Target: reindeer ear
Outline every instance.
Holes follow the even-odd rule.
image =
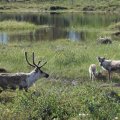
[[[105,60],[105,57],[101,58],[104,60]]]
[[[97,59],[100,60],[105,60],[105,57],[99,57],[98,55]]]

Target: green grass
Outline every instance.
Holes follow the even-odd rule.
[[[15,29],[19,30],[23,30],[28,29],[26,30],[31,29],[35,29],[37,26],[31,23],[26,22],[22,22],[14,21],[8,20],[10,21],[4,21],[0,22],[0,30],[17,30]]]
[[[40,42],[32,43],[28,42],[10,43],[7,45],[1,45],[0,48],[1,53],[0,56],[0,66],[7,69],[11,72],[27,72],[31,71],[26,62],[24,56],[24,52],[27,51],[30,59],[31,60],[33,50],[36,56],[35,60],[37,61],[41,60],[49,62],[42,69],[51,76],[47,79],[43,79],[36,81],[36,87],[32,86],[27,94],[25,91],[18,91],[12,92],[8,90],[0,94],[0,119],[10,120],[11,119],[26,120],[31,119],[48,120],[55,118],[55,120],[80,120],[84,119],[89,120],[101,120],[106,119],[111,120],[116,117],[120,117],[120,92],[119,88],[112,87],[110,82],[107,81],[108,87],[99,87],[106,83],[103,81],[99,81],[93,82],[89,79],[88,68],[90,64],[95,63],[100,71],[101,68],[98,65],[97,56],[103,56],[109,59],[119,59],[120,55],[116,53],[120,52],[119,41],[115,41],[110,45],[98,45],[95,40],[91,41],[81,42],[80,43],[76,42],[72,42],[68,40],[57,40],[59,41],[45,42]],[[112,82],[114,83],[118,82],[120,78],[118,74],[112,74]],[[118,96],[110,96],[112,90],[118,93]],[[86,114],[83,116],[80,114]]]
[[[18,34],[24,33],[28,33],[32,31],[34,31],[38,29],[42,29],[45,28],[49,29],[50,28],[46,25],[35,25],[35,24],[23,21],[8,20],[4,21],[1,21],[0,24],[0,31],[4,32],[2,31],[9,33],[7,34],[11,34],[20,33]]]
[[[84,85],[73,86],[69,84],[64,84],[60,82],[59,83],[55,81],[40,81],[37,87],[36,94],[35,96],[32,91],[29,91],[29,93],[19,92],[14,93],[17,95],[12,99],[11,103],[10,101],[6,104],[7,103],[3,103],[6,105],[1,105],[1,110],[0,115],[1,113],[1,119],[3,118],[7,120],[8,119],[13,119],[11,118],[18,119],[22,119],[20,120],[27,119],[38,119],[42,120],[45,116],[47,120],[54,118],[55,118],[59,120],[64,120],[76,118],[81,120],[82,119],[87,119],[85,120],[94,119],[100,119],[98,120],[105,119],[112,119],[116,117],[116,116],[119,117],[119,105],[114,98],[110,98],[106,96],[111,90],[110,88],[105,90],[101,88],[97,88],[98,84],[99,83],[94,83],[94,86],[89,83],[84,83]],[[80,116],[80,114],[89,114],[86,116]]]
[[[120,30],[120,22],[116,22],[118,23],[115,23],[109,26],[109,29],[116,30]]]
[[[8,31],[12,32],[15,31],[13,32],[18,31],[26,31],[35,30],[35,29],[47,27],[48,26],[43,25],[45,26],[38,26],[32,23],[26,22],[25,22],[21,21],[23,22],[19,21],[9,20],[7,21],[1,21],[0,24],[0,31]]]

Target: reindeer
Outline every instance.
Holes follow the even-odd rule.
[[[96,65],[95,64],[91,64],[89,67],[89,71],[90,79],[93,80],[94,80],[97,72]]]
[[[108,71],[109,79],[110,81],[111,77],[111,72],[120,72],[120,60],[107,60],[103,57],[97,57],[97,58],[99,62],[101,67],[106,70]]]
[[[95,64],[91,64],[89,67],[89,72],[90,78],[93,82],[94,79],[102,80],[106,80],[106,76],[104,71],[100,72],[97,72],[97,69]]]
[[[25,89],[26,92],[30,86],[31,87],[39,78],[43,77],[48,78],[49,76],[49,75],[41,70],[41,68],[47,63],[46,61],[43,65],[39,66],[39,65],[41,61],[39,61],[38,64],[35,63],[34,56],[34,51],[32,55],[33,55],[32,58],[33,56],[33,64],[31,64],[28,60],[27,56],[27,52],[25,52],[25,57],[28,64],[29,65],[35,68],[29,73],[1,73],[0,76],[0,87],[4,90],[8,88],[15,90],[17,87],[21,90],[21,89]]]

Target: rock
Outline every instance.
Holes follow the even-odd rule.
[[[67,9],[67,7],[57,6],[52,6],[51,5],[50,10],[63,10]]]
[[[120,36],[120,31],[113,33],[113,35],[118,36]]]
[[[7,73],[8,71],[6,69],[2,68],[0,68],[0,73]]]
[[[105,95],[109,98],[107,99],[113,100],[120,103],[120,97],[118,93],[114,91],[112,91],[108,93]]]
[[[98,43],[103,44],[111,44],[112,42],[111,38],[109,37],[101,37],[98,39]]]
[[[95,9],[95,7],[93,6],[87,6],[83,8],[83,11],[94,11]]]

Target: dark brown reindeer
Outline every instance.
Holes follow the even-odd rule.
[[[41,61],[39,61],[38,64],[35,63],[34,56],[34,51],[32,55],[33,55],[32,58],[33,56],[33,63],[31,64],[28,60],[27,56],[27,52],[25,52],[25,57],[28,64],[29,65],[35,68],[29,73],[1,73],[0,76],[0,87],[4,90],[8,88],[11,89],[15,90],[17,87],[21,90],[21,89],[25,89],[25,91],[27,91],[29,87],[33,85],[37,80],[43,77],[48,78],[49,76],[49,75],[41,70],[41,68],[48,62],[46,62],[40,66],[39,65]]]
[[[97,58],[99,62],[101,67],[106,70],[108,71],[109,79],[110,81],[111,77],[111,72],[120,72],[120,60],[108,60],[103,57],[97,57]]]

